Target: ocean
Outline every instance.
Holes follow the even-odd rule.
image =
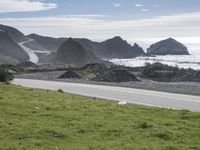
[[[197,44],[193,45],[191,44],[188,49],[188,50],[191,55],[168,55],[164,56],[146,57],[139,57],[131,59],[111,59],[110,61],[114,63],[114,64],[127,66],[132,67],[137,67],[144,66],[146,62],[151,63],[159,62],[161,63],[173,66],[177,66],[181,68],[191,68],[196,70],[200,70],[200,43],[198,46]]]

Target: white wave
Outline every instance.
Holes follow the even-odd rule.
[[[195,54],[197,55],[168,55],[164,56],[146,57],[139,57],[131,59],[111,59],[110,61],[114,63],[115,64],[127,66],[132,67],[137,67],[144,66],[146,62],[147,63],[153,63],[158,62],[169,65],[173,66],[177,66],[181,68],[191,68],[196,70],[200,70],[200,54]]]

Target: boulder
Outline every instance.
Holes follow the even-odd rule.
[[[156,43],[150,46],[147,50],[147,54],[150,55],[189,55],[189,53],[187,47],[183,45],[183,44],[171,38],[164,40]]]

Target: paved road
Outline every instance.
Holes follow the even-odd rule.
[[[65,92],[87,96],[106,99],[110,100],[114,100],[118,101],[144,105],[149,106],[163,107],[167,108],[180,109],[185,109],[193,111],[197,111],[200,112],[200,97],[198,96],[194,96],[178,94],[169,93],[154,91],[136,89],[130,88],[118,87],[99,85],[84,84],[78,83],[59,82],[53,81],[34,80],[28,79],[15,79],[12,83],[14,84],[32,88],[55,90],[61,89]]]
[[[29,57],[30,60],[28,60],[34,63],[38,63],[39,59],[37,55],[36,56],[35,51],[25,46],[25,44],[33,41],[33,39],[29,39],[28,41],[23,41],[25,42],[18,43],[24,50],[29,56]]]

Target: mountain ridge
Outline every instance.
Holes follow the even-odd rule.
[[[11,38],[17,42],[21,42],[29,40],[28,39],[24,34],[17,29],[13,27],[4,25],[2,24],[0,24],[0,30],[1,30],[7,33]]]
[[[24,42],[24,45],[37,53],[38,57],[39,57],[40,63],[62,63],[79,64],[95,63],[101,61],[106,61],[113,58],[122,59],[129,59],[134,58],[140,56],[151,55],[149,56],[158,55],[169,55],[167,54],[176,55],[189,55],[189,53],[186,46],[179,42],[171,38],[152,44],[147,50],[147,54],[136,42],[133,46],[119,36],[114,37],[101,42],[96,42],[89,39],[83,38],[57,38],[39,35],[33,33],[26,36],[21,32],[18,29],[0,24],[0,31],[7,34],[10,42],[12,43],[10,49],[14,53],[6,53],[6,47],[1,46],[0,54],[1,55],[0,61],[3,60],[4,63],[6,61],[1,58],[5,55],[9,57],[12,57],[15,63],[18,61],[27,61],[28,58],[27,55],[19,45],[18,43]],[[13,51],[17,51],[21,53],[18,53]],[[3,38],[1,36],[1,41]],[[9,44],[7,46],[9,49]],[[12,55],[15,54],[16,56]]]

